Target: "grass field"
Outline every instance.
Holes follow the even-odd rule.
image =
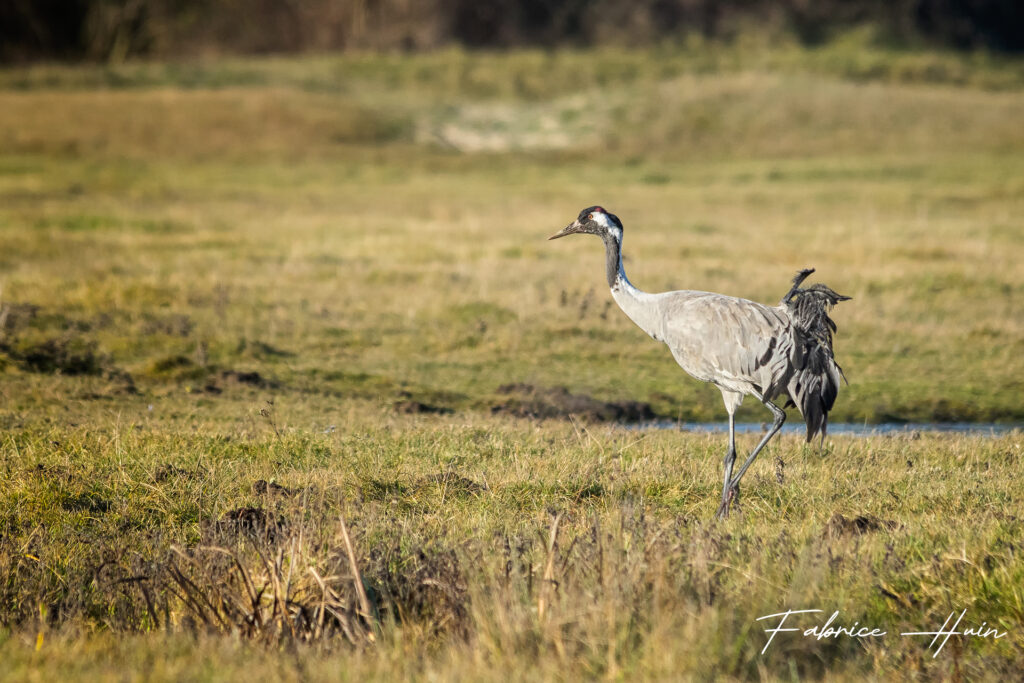
[[[934,53],[893,53],[842,43],[819,49],[696,46],[672,51],[355,56],[86,67],[43,66],[0,72],[0,677],[141,679],[648,678],[1008,679],[1024,659],[1024,562],[1020,430],[996,438],[925,435],[829,439],[822,455],[790,436],[774,441],[745,478],[741,513],[712,524],[724,445],[723,436],[627,429],[623,418],[720,420],[719,392],[689,379],[609,302],[597,240],[545,241],[589,204],[601,203],[624,219],[629,277],[643,289],[700,288],[774,303],[802,266],[853,300],[835,308],[837,356],[849,378],[832,417],[838,421],[1024,421],[1024,125],[1024,67],[1020,62]],[[887,638],[820,641],[780,633],[765,655],[762,616],[789,609],[841,610],[840,623],[881,625]],[[931,629],[959,610],[1008,634],[1002,638],[952,638],[937,657],[924,638],[897,634]],[[748,403],[740,419],[764,421],[766,411]]]

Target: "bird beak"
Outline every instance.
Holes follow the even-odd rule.
[[[578,233],[583,231],[583,227],[579,220],[576,220],[557,233],[548,238],[551,240],[557,239],[571,234]]]

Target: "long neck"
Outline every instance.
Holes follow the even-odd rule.
[[[609,287],[614,289],[618,281],[628,282],[623,269],[621,253],[621,244],[619,239],[612,235],[606,234],[603,238],[606,249],[606,273]]]
[[[631,284],[626,275],[622,264],[621,247],[621,238],[610,234],[603,237],[606,248],[606,273],[609,286],[613,297],[622,310],[632,321],[653,338],[660,341],[664,338],[661,332],[663,325],[655,295],[641,291]]]

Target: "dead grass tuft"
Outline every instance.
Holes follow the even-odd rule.
[[[598,422],[634,422],[654,419],[656,416],[650,404],[645,402],[629,400],[605,402],[587,395],[570,393],[565,387],[540,387],[525,383],[506,384],[498,388],[497,394],[510,397],[496,402],[491,406],[492,413],[540,419],[576,417],[584,420]]]

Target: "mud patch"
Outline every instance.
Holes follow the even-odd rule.
[[[594,422],[634,422],[654,419],[656,415],[649,403],[637,401],[621,401],[605,402],[583,394],[572,394],[564,387],[541,387],[524,383],[518,383],[500,386],[496,393],[509,398],[496,402],[491,409],[491,413],[531,418],[542,419],[574,417]]]
[[[873,516],[865,515],[849,518],[836,512],[830,519],[826,528],[826,535],[836,537],[847,535],[861,535],[882,530],[893,530],[899,527],[898,523],[892,520],[882,520]]]
[[[23,367],[26,371],[43,374],[86,375],[102,375],[108,368],[108,360],[97,352],[97,344],[93,341],[87,341],[77,337],[58,337],[35,342],[24,342],[9,344],[0,344],[0,350]]]
[[[278,384],[256,371],[248,371],[219,367],[215,365],[207,365],[203,357],[199,363],[185,355],[177,354],[153,360],[148,367],[147,373],[154,378],[179,381],[206,381],[203,390],[209,393],[220,394],[227,385],[244,385],[262,388],[274,388]]]
[[[414,400],[401,400],[393,404],[393,409],[400,414],[450,414],[454,412],[451,408],[429,404]]]
[[[273,497],[291,497],[297,495],[300,491],[290,489],[275,482],[270,482],[261,479],[256,481],[252,487],[253,492],[258,495]]]
[[[157,468],[153,474],[153,479],[158,483],[164,483],[180,479],[191,481],[200,479],[206,477],[206,471],[201,468],[193,469],[180,468],[169,463],[165,463]]]
[[[75,397],[86,400],[106,398],[113,394],[137,394],[138,390],[131,375],[113,364],[109,356],[98,352],[98,343],[69,333],[61,336],[43,339],[0,339],[0,372],[9,362],[27,372],[41,374],[73,376],[92,376],[101,377],[109,381],[110,385],[98,392],[90,390]]]
[[[218,520],[208,527],[207,531],[215,537],[248,535],[251,539],[271,542],[286,535],[289,526],[288,521],[284,516],[267,512],[264,508],[252,507],[240,507],[227,512]]]
[[[277,386],[277,383],[262,376],[259,372],[251,371],[223,370],[220,374],[220,378],[224,381],[229,383],[242,384],[263,388],[273,388]]]
[[[413,484],[417,488],[422,488],[426,486],[436,486],[443,487],[447,495],[467,495],[478,494],[489,490],[486,484],[480,484],[470,479],[453,472],[446,472],[420,478]]]
[[[69,512],[87,512],[93,514],[99,514],[106,513],[110,508],[110,502],[104,498],[92,492],[83,492],[83,493],[66,496],[60,503],[61,508]]]
[[[28,372],[43,374],[86,375],[106,375],[116,379],[127,375],[116,369],[107,355],[99,353],[97,342],[81,335],[92,327],[87,321],[72,319],[62,313],[47,313],[39,306],[29,303],[1,303],[0,308],[0,366],[7,360],[13,362]]]

